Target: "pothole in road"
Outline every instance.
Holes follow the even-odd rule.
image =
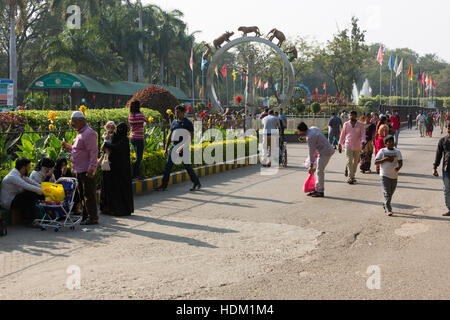
[[[413,236],[419,234],[428,232],[430,228],[426,225],[421,223],[406,223],[401,226],[401,228],[395,230],[395,234],[402,237],[408,237]]]

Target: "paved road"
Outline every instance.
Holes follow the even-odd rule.
[[[190,185],[178,185],[163,193],[156,193],[135,199],[137,209],[134,216],[127,218],[102,217],[101,231],[65,231],[58,233],[12,228],[8,236],[0,239],[0,298],[95,299],[396,299],[450,299],[450,219],[441,216],[445,211],[441,180],[430,176],[437,138],[417,138],[417,131],[402,132],[400,146],[405,162],[394,199],[394,217],[386,217],[381,206],[382,194],[378,175],[358,175],[358,184],[351,186],[344,182],[345,155],[336,153],[327,169],[326,199],[311,199],[302,194],[301,187],[307,175],[303,165],[307,152],[306,145],[289,145],[290,167],[273,176],[262,176],[258,167],[240,169],[202,179],[204,190],[194,194],[188,192]],[[81,289],[67,289],[67,268],[74,265],[80,268]],[[379,289],[367,289],[367,280],[379,273]],[[375,274],[367,274],[369,266],[374,266]]]

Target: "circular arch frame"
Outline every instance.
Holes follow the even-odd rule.
[[[266,39],[258,37],[241,37],[226,44],[215,53],[208,67],[207,74],[207,89],[209,98],[212,103],[214,108],[223,113],[223,108],[217,96],[214,85],[214,71],[219,61],[227,51],[236,46],[243,43],[256,42],[264,44],[272,48],[282,59],[284,64],[287,69],[288,81],[288,89],[285,98],[281,102],[280,107],[285,108],[288,104],[294,94],[295,78],[294,69],[288,57],[281,48],[280,48],[272,42]]]

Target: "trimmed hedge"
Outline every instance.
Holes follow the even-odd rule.
[[[96,128],[99,121],[102,127],[109,121],[113,121],[117,124],[123,122],[128,123],[128,117],[129,113],[128,109],[122,108],[124,109],[87,109],[86,114],[86,118],[89,126]],[[44,110],[26,110],[24,111],[15,111],[14,113],[25,117],[29,126],[36,130],[40,128],[47,131],[50,124],[50,121],[48,117],[50,111]],[[58,116],[54,122],[56,130],[66,129],[69,128],[69,121],[73,111],[54,111]],[[163,119],[160,113],[154,110],[148,109],[140,109],[146,117],[153,117],[155,122],[159,122]]]
[[[382,96],[382,105],[399,105],[408,106],[408,101],[407,97],[400,97],[392,96],[391,98]],[[380,105],[380,101],[379,96],[374,97],[363,97],[359,98],[359,106],[367,106],[368,101],[372,102],[372,108],[378,109]],[[450,108],[450,97],[434,97],[435,105],[436,108]],[[420,98],[420,104],[422,105],[431,99],[425,98]],[[409,99],[409,103],[417,104],[417,98]]]

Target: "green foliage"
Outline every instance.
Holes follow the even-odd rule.
[[[89,125],[93,128],[97,128],[99,122],[101,127],[109,121],[114,121],[117,125],[122,122],[128,123],[128,117],[129,113],[128,109],[122,108],[124,109],[88,109],[86,112],[86,118]],[[44,130],[48,130],[48,126],[51,122],[48,118],[49,111],[28,110],[26,111],[17,111],[16,113],[25,117],[29,126],[36,130],[40,128]],[[73,111],[55,111],[58,116],[55,121],[56,130],[63,130],[70,129],[68,122]],[[148,109],[141,109],[141,110],[147,118],[151,116],[157,121],[162,119],[161,115],[156,111]]]
[[[8,150],[12,147],[19,141],[20,137],[20,136],[10,139],[8,134],[10,130],[9,127],[4,133],[3,131],[1,135],[0,133],[0,169],[12,169],[12,155],[8,153]]]
[[[311,105],[311,109],[314,114],[316,114],[320,112],[321,108],[321,107],[320,103],[316,102],[315,102]]]

